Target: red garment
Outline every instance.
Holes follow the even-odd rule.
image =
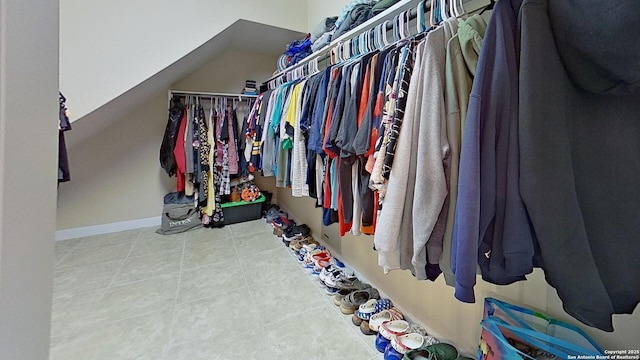
[[[173,151],[177,166],[177,173],[176,171],[177,180],[176,191],[181,192],[185,190],[185,181],[186,163],[185,144],[184,140],[187,122],[186,115],[186,110],[183,110],[182,117],[180,121],[180,125],[179,130],[176,141],[176,144]]]
[[[322,204],[324,209],[331,209],[331,201],[332,197],[331,188],[330,180],[331,182],[330,173],[330,160],[327,161],[327,162],[325,174],[324,187],[324,191],[323,204]]]
[[[362,90],[359,107],[357,123],[359,128],[361,124],[364,117],[369,100],[370,88],[370,81],[371,83],[370,76],[371,76],[370,71],[371,67],[375,66],[375,60],[377,55],[371,60],[369,68],[367,67],[362,88]]]

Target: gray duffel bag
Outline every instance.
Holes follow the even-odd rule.
[[[161,228],[156,231],[159,234],[168,235],[180,233],[202,226],[199,216],[198,210],[191,204],[165,204],[163,207]]]

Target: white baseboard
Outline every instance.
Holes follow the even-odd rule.
[[[161,216],[147,218],[99,225],[59,230],[55,232],[55,241],[64,240],[88,236],[100,235],[105,234],[141,228],[147,227],[160,226],[161,222]]]

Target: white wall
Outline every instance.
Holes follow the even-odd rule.
[[[159,150],[167,121],[167,93],[165,89],[137,107],[134,111],[115,121],[105,130],[69,149],[72,182],[60,184],[57,226],[58,230],[154,217],[161,215],[163,195],[175,189],[175,178],[170,178],[159,166]],[[228,50],[197,71],[171,86],[175,90],[239,93],[244,86],[246,79],[260,80],[268,77],[273,72],[276,57],[234,50]],[[76,122],[77,127],[92,125]],[[74,129],[67,136],[73,136]]]
[[[42,0],[22,1],[0,0],[0,233],[0,359],[13,360],[48,359],[53,267],[53,237],[55,226],[55,211],[57,172],[58,60],[58,2],[54,0]]]
[[[327,17],[339,16],[344,6],[348,4],[351,0],[307,0],[308,10],[308,32],[310,32]]]
[[[73,109],[74,119],[78,119],[142,82],[198,47],[240,18],[289,29],[307,32],[306,2],[295,0],[237,0],[233,1],[187,0],[178,2],[169,0],[130,1],[124,0],[98,1],[60,0],[60,87],[69,99],[69,106]]]

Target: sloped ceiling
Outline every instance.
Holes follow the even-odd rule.
[[[72,136],[67,136],[67,146],[71,147],[88,139],[97,134],[115,121],[119,120],[137,105],[147,100],[160,92],[167,91],[171,85],[195,71],[219,55],[230,49],[277,56],[284,52],[287,44],[293,40],[303,38],[305,34],[298,32],[245,20],[239,20],[193,51],[141,83],[125,92],[87,115],[75,120],[72,124],[73,129]],[[277,64],[273,64],[275,70]]]

